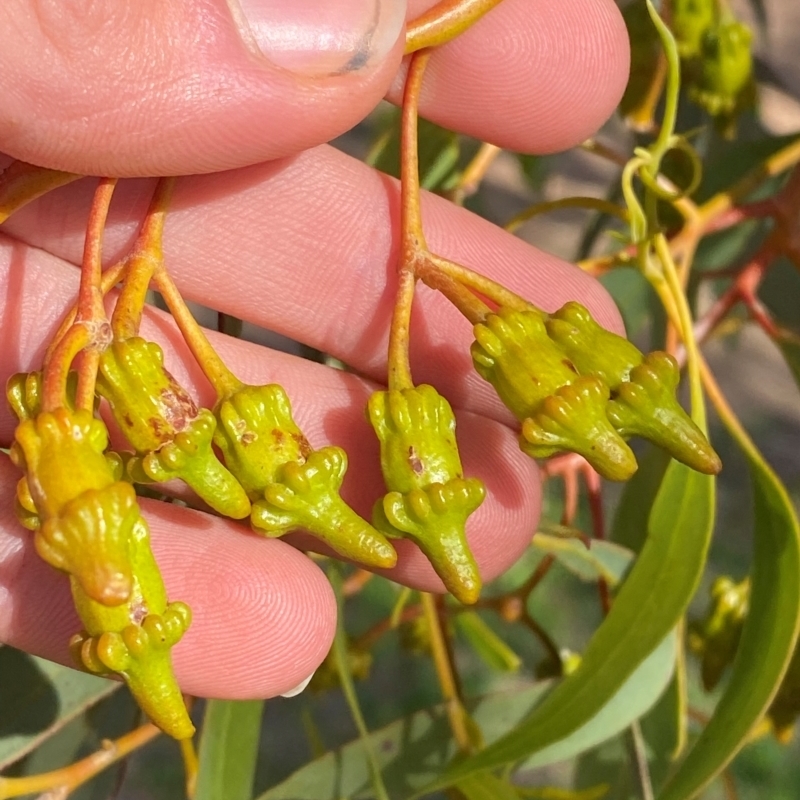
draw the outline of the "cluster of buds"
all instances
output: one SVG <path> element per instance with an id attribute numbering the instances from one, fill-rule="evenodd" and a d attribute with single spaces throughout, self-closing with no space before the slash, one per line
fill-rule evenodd
<path id="1" fill-rule="evenodd" d="M 341 499 L 340 490 L 347 467 L 347 455 L 340 447 L 330 446 L 314 451 L 294 421 L 288 396 L 281 386 L 273 384 L 264 386 L 242 386 L 218 402 L 214 412 L 220 422 L 214 439 L 228 466 L 244 488 L 252 503 L 250 518 L 254 530 L 272 538 L 300 529 L 311 532 L 342 556 L 372 567 L 387 568 L 395 566 L 397 555 L 385 537 L 359 516 Z"/>
<path id="2" fill-rule="evenodd" d="M 704 435 L 674 398 L 679 380 L 678 364 L 670 355 L 658 351 L 645 356 L 627 340 L 601 327 L 581 304 L 570 302 L 549 316 L 532 307 L 521 309 L 500 308 L 474 327 L 475 340 L 471 349 L 474 366 L 480 375 L 492 384 L 503 402 L 522 424 L 520 445 L 531 457 L 544 458 L 566 450 L 582 455 L 603 476 L 614 481 L 631 478 L 638 464 L 626 440 L 635 434 L 656 443 L 680 461 L 703 473 L 719 472 L 721 462 Z"/>
<path id="3" fill-rule="evenodd" d="M 12 461 L 24 472 L 17 489 L 17 508 L 24 524 L 35 531 L 35 546 L 40 556 L 55 568 L 68 573 L 75 605 L 85 629 L 71 640 L 70 646 L 77 664 L 92 673 L 121 675 L 146 713 L 169 734 L 179 739 L 189 738 L 194 732 L 171 668 L 170 648 L 179 641 L 190 623 L 190 608 L 179 602 L 169 603 L 161 576 L 150 547 L 148 526 L 141 514 L 133 487 L 115 474 L 114 461 L 105 456 L 109 438 L 104 424 L 91 411 L 63 407 L 50 411 L 38 410 L 39 376 L 12 376 L 7 396 L 20 419 L 11 450 Z"/>
<path id="4" fill-rule="evenodd" d="M 465 529 L 467 517 L 484 501 L 485 489 L 480 479 L 464 477 L 455 437 L 455 417 L 448 401 L 430 385 L 376 392 L 370 397 L 367 414 L 381 445 L 381 467 L 388 492 L 374 505 L 373 524 L 389 537 L 410 539 L 424 552 L 449 591 L 465 604 L 478 600 L 481 584 L 479 571 L 466 540 Z"/>
<path id="5" fill-rule="evenodd" d="M 686 75 L 690 97 L 713 116 L 724 120 L 732 118 L 754 101 L 752 33 L 746 25 L 733 17 L 729 10 L 721 14 L 717 0 L 672 0 L 671 26 Z"/>
<path id="6" fill-rule="evenodd" d="M 191 622 L 187 605 L 168 601 L 132 484 L 181 480 L 216 513 L 235 519 L 248 518 L 254 531 L 271 538 L 297 530 L 311 532 L 336 554 L 373 568 L 392 568 L 398 559 L 391 540 L 408 538 L 423 551 L 448 590 L 464 604 L 477 601 L 482 581 L 466 537 L 467 519 L 485 499 L 482 481 L 464 476 L 455 436 L 455 418 L 450 403 L 429 384 L 377 391 L 370 397 L 366 415 L 380 443 L 380 460 L 387 491 L 374 505 L 371 523 L 361 518 L 340 496 L 348 456 L 336 445 L 314 450 L 294 420 L 288 395 L 280 385 L 246 386 L 230 376 L 213 409 L 201 409 L 165 367 L 161 347 L 138 336 L 116 336 L 99 356 L 95 396 L 104 399 L 133 452 L 111 452 L 106 428 L 94 409 L 79 409 L 69 399 L 77 390 L 68 379 L 63 407 L 42 411 L 42 378 L 37 374 L 14 376 L 8 385 L 8 399 L 20 420 L 11 456 L 24 473 L 16 494 L 20 521 L 35 532 L 36 549 L 47 562 L 70 575 L 76 607 L 85 628 L 70 643 L 78 665 L 92 672 L 121 674 L 151 719 L 177 738 L 189 737 L 193 730 L 171 670 L 170 652 Z M 634 434 L 648 438 L 697 470 L 714 473 L 720 467 L 716 454 L 674 397 L 679 377 L 677 363 L 664 352 L 644 356 L 634 345 L 600 327 L 580 304 L 569 303 L 550 316 L 530 307 L 491 311 L 474 327 L 473 362 L 521 423 L 520 444 L 525 452 L 539 459 L 565 450 L 580 453 L 605 477 L 623 481 L 636 470 L 636 461 L 625 440 Z"/>
<path id="7" fill-rule="evenodd" d="M 715 688 L 735 656 L 749 607 L 750 583 L 748 579 L 736 584 L 730 577 L 722 576 L 715 580 L 711 588 L 711 605 L 707 614 L 703 620 L 692 622 L 689 629 L 688 644 L 693 653 L 701 659 L 701 676 L 704 688 L 709 692 Z"/>
<path id="8" fill-rule="evenodd" d="M 691 622 L 689 629 L 688 643 L 691 651 L 701 659 L 701 676 L 704 688 L 709 691 L 716 687 L 728 666 L 732 664 L 737 652 L 744 624 L 750 608 L 750 580 L 746 578 L 738 584 L 725 575 L 715 580 L 711 588 L 711 605 L 705 618 Z M 782 681 L 766 713 L 766 717 L 777 740 L 785 745 L 791 740 L 800 711 L 800 648 L 796 648 Z"/>

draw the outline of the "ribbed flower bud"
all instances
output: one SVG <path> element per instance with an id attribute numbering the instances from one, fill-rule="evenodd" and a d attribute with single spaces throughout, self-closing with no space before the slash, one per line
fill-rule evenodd
<path id="1" fill-rule="evenodd" d="M 482 482 L 474 478 L 464 479 L 455 436 L 455 418 L 448 402 L 432 386 L 422 385 L 415 388 L 377 392 L 371 396 L 368 406 L 368 416 L 381 444 L 381 463 L 385 482 L 389 492 L 377 502 L 373 512 L 373 524 L 389 536 L 407 538 L 415 542 L 426 555 L 449 591 L 465 604 L 477 601 L 481 586 L 480 575 L 465 536 L 466 519 L 484 500 L 485 490 Z"/>
<path id="2" fill-rule="evenodd" d="M 632 369 L 628 380 L 616 387 L 607 407 L 607 416 L 616 429 L 625 437 L 637 435 L 649 440 L 661 447 L 678 460 L 703 473 L 716 474 L 721 468 L 721 461 L 705 436 L 680 405 L 675 396 L 680 377 L 677 362 L 667 353 L 656 351 L 647 355 L 642 363 Z"/>
<path id="3" fill-rule="evenodd" d="M 104 452 L 107 442 L 106 428 L 90 411 L 60 408 L 20 422 L 16 432 L 11 458 L 25 473 L 26 480 L 18 489 L 19 504 L 39 518 L 35 539 L 36 549 L 45 561 L 69 575 L 75 607 L 87 631 L 72 638 L 72 651 L 79 665 L 93 672 L 121 674 L 145 712 L 168 733 L 182 739 L 194 732 L 172 672 L 169 650 L 189 624 L 189 608 L 180 603 L 168 605 L 164 586 L 149 544 L 149 533 L 130 483 L 117 481 Z"/>
<path id="4" fill-rule="evenodd" d="M 711 606 L 705 619 L 690 625 L 688 641 L 693 652 L 701 657 L 701 674 L 703 684 L 706 690 L 711 691 L 717 686 L 726 668 L 732 663 L 737 651 L 743 625 L 749 609 L 750 581 L 746 579 L 738 584 L 729 578 L 724 576 L 716 579 L 711 588 Z"/>
<path id="5" fill-rule="evenodd" d="M 219 402 L 215 410 L 218 420 L 215 442 L 223 454 L 227 466 L 237 478 L 253 502 L 251 522 L 256 531 L 271 537 L 278 537 L 295 530 L 306 530 L 325 542 L 339 554 L 369 566 L 388 568 L 396 563 L 396 553 L 386 538 L 352 510 L 339 495 L 347 467 L 347 456 L 341 448 L 330 446 L 314 452 L 292 417 L 290 400 L 281 386 L 273 384 L 262 386 L 244 386 Z"/>
<path id="6" fill-rule="evenodd" d="M 579 452 L 604 476 L 614 480 L 628 479 L 637 468 L 633 453 L 605 416 L 605 405 L 609 395 L 608 385 L 595 374 L 579 378 L 579 369 L 560 344 L 552 339 L 543 315 L 532 309 L 520 311 L 501 308 L 497 314 L 489 314 L 485 323 L 476 325 L 474 330 L 476 338 L 471 351 L 476 370 L 493 385 L 502 401 L 523 423 L 522 449 L 533 457 L 547 457 L 561 451 Z M 573 328 L 568 320 L 559 320 L 554 327 L 572 348 L 574 343 Z M 607 354 L 601 366 L 608 371 L 621 371 L 621 362 L 631 354 L 625 353 L 620 360 Z M 599 335 L 595 330 L 584 327 L 585 334 L 587 339 Z M 583 354 L 583 347 L 574 345 L 575 354 Z M 581 308 L 571 309 L 582 320 Z"/>
<path id="7" fill-rule="evenodd" d="M 191 397 L 163 366 L 163 352 L 157 344 L 135 337 L 113 343 L 101 356 L 96 392 L 108 400 L 117 424 L 138 455 L 129 465 L 132 479 L 162 482 L 176 478 L 184 481 L 210 506 L 223 515 L 238 519 L 245 517 L 250 513 L 250 503 L 243 488 L 217 458 L 211 443 L 217 422 L 210 411 L 198 408 Z"/>

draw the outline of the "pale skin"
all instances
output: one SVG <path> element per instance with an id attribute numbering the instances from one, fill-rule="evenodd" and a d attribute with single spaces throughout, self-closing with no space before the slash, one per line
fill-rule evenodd
<path id="1" fill-rule="evenodd" d="M 149 2 L 129 4 L 122 19 L 107 19 L 117 4 L 6 0 L 0 9 L 0 30 L 13 32 L 0 50 L 0 153 L 67 171 L 123 176 L 210 173 L 179 180 L 165 232 L 166 265 L 187 297 L 335 354 L 365 376 L 361 379 L 241 341 L 211 336 L 235 374 L 252 383 L 280 382 L 288 390 L 298 422 L 315 448 L 338 443 L 350 454 L 345 496 L 365 515 L 382 490 L 376 442 L 363 414 L 368 394 L 386 378 L 386 342 L 393 299 L 398 195 L 395 183 L 322 143 L 358 122 L 385 94 L 396 101 L 402 81 L 402 32 L 362 68 L 333 77 L 299 78 L 253 56 L 235 35 L 225 2 L 169 2 L 154 16 Z M 152 501 L 143 502 L 170 597 L 190 604 L 195 620 L 173 656 L 183 691 L 202 696 L 265 697 L 289 690 L 313 671 L 328 651 L 335 622 L 333 596 L 319 567 L 289 543 L 250 536 L 242 525 Z M 596 131 L 617 104 L 627 78 L 628 52 L 624 27 L 612 0 L 506 0 L 472 29 L 433 55 L 421 99 L 421 112 L 435 121 L 505 147 L 532 153 L 572 147 Z M 529 541 L 540 510 L 536 465 L 518 450 L 512 420 L 469 365 L 470 326 L 440 297 L 422 289 L 412 324 L 411 364 L 416 382 L 433 381 L 455 407 L 465 473 L 485 480 L 489 498 L 470 521 L 469 537 L 485 581 L 497 576 L 516 560 Z M 0 377 L 34 368 L 61 315 L 75 295 L 84 228 L 94 183 L 84 180 L 46 196 L 8 220 L 0 237 Z M 438 198 L 425 197 L 422 214 L 430 249 L 493 276 L 546 310 L 576 299 L 588 306 L 602 324 L 621 332 L 619 316 L 603 289 L 574 268 Z M 0 460 L 0 641 L 68 664 L 67 640 L 80 626 L 71 608 L 67 580 L 37 558 L 31 535 L 15 521 L 11 498 L 18 474 L 5 456 Z M 109 261 L 124 253 L 146 208 L 154 181 L 121 181 L 111 211 L 104 249 Z M 207 404 L 213 397 L 165 319 L 153 312 L 144 323 L 143 334 L 162 343 L 170 369 Z M 393 580 L 435 592 L 442 586 L 419 552 L 402 542 Z M 218 91 L 192 92 L 187 81 L 198 73 L 235 91 L 221 114 Z M 0 414 L 0 443 L 7 448 L 15 423 L 5 407 Z M 212 30 L 199 54 L 187 31 Z M 411 0 L 407 14 L 412 19 L 433 3 Z M 125 36 L 137 45 L 119 54 Z"/>

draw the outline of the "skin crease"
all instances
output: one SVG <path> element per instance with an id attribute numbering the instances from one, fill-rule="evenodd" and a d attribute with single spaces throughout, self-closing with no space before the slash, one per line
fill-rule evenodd
<path id="1" fill-rule="evenodd" d="M 252 167 L 180 180 L 165 232 L 165 257 L 182 290 L 189 297 L 339 355 L 364 375 L 362 379 L 225 337 L 213 337 L 224 358 L 244 381 L 282 383 L 291 397 L 297 420 L 315 448 L 332 442 L 345 447 L 351 460 L 344 495 L 363 514 L 381 492 L 377 443 L 362 414 L 368 393 L 385 377 L 385 347 L 396 260 L 397 190 L 395 183 L 321 143 L 357 121 L 386 90 L 396 100 L 400 44 L 380 62 L 321 89 L 305 78 L 303 90 L 266 81 L 256 92 L 252 69 L 236 57 L 224 68 L 251 88 L 241 96 L 246 119 L 231 105 L 225 127 L 200 97 L 171 97 L 171 103 L 153 104 L 145 91 L 135 115 L 108 103 L 108 93 L 97 93 L 98 109 L 77 134 L 46 87 L 28 110 L 18 94 L 0 112 L 0 149 L 60 168 L 127 175 L 211 171 L 254 163 Z M 184 509 L 143 502 L 171 599 L 189 602 L 195 622 L 174 652 L 176 671 L 184 691 L 205 696 L 270 696 L 296 686 L 328 652 L 336 614 L 328 583 L 314 564 L 284 541 L 258 539 L 243 526 Z M 423 111 L 450 127 L 529 152 L 567 148 L 591 134 L 613 110 L 624 87 L 628 61 L 624 28 L 611 0 L 507 0 L 472 29 L 434 55 L 423 93 Z M 412 362 L 416 381 L 434 381 L 456 408 L 465 473 L 485 479 L 490 496 L 469 523 L 470 540 L 486 581 L 505 570 L 525 548 L 538 517 L 539 495 L 535 465 L 519 452 L 509 416 L 468 365 L 469 326 L 438 296 L 423 288 L 414 312 Z M 75 290 L 87 209 L 94 183 L 87 179 L 43 198 L 10 218 L 0 239 L 0 361 L 3 381 L 14 371 L 33 368 Z M 572 298 L 586 303 L 602 323 L 621 331 L 619 316 L 603 290 L 575 268 L 541 252 L 438 198 L 426 197 L 422 211 L 430 246 L 444 255 L 486 272 L 550 311 Z M 37 559 L 29 533 L 16 523 L 11 502 L 0 507 L 0 641 L 68 663 L 66 641 L 77 626 L 65 579 Z M 129 247 L 152 190 L 152 180 L 123 181 L 112 206 L 105 251 L 109 261 Z M 206 404 L 214 400 L 178 337 L 161 316 L 152 313 L 144 334 L 163 343 L 169 369 Z M 441 585 L 418 551 L 400 542 L 401 563 L 391 576 L 409 585 L 436 591 Z M 176 2 L 163 11 L 174 30 L 176 54 L 162 56 L 167 72 L 181 58 L 180 15 L 189 5 Z M 218 40 L 233 46 L 222 5 L 208 1 L 197 4 L 217 25 Z M 0 482 L 8 498 L 18 475 L 4 457 L 0 462 Z M 7 97 L 11 81 L 8 49 L 0 51 L 0 82 Z M 303 114 L 281 118 L 282 103 L 299 92 Z M 58 91 L 69 90 L 71 47 L 58 49 L 66 73 Z M 0 439 L 7 446 L 14 424 L 5 408 L 0 416 Z M 166 113 L 184 117 L 187 130 L 177 139 Z M 87 72 L 89 102 L 103 80 Z M 18 14 L 23 3 L 7 1 L 0 14 Z M 263 164 L 291 147 L 304 153 Z M 15 80 L 19 81 L 25 53 L 17 53 Z M 432 4 L 411 2 L 411 17 Z M 210 73 L 218 67 L 206 51 Z"/>

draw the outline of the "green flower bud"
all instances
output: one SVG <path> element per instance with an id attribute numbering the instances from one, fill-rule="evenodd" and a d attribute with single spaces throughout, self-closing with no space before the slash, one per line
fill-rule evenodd
<path id="1" fill-rule="evenodd" d="M 137 701 L 153 722 L 170 735 L 178 739 L 190 737 L 194 731 L 172 671 L 170 650 L 181 638 L 190 623 L 191 613 L 187 605 L 179 602 L 168 603 L 165 586 L 151 550 L 149 529 L 145 520 L 139 515 L 130 530 L 128 542 L 133 579 L 131 594 L 124 604 L 112 607 L 101 604 L 84 592 L 80 584 L 72 580 L 73 599 L 85 630 L 71 639 L 70 648 L 76 663 L 84 669 L 99 674 L 118 673 L 123 677 Z"/>
<path id="2" fill-rule="evenodd" d="M 531 416 L 545 398 L 551 395 L 559 388 L 575 379 L 577 370 L 561 348 L 549 338 L 542 314 L 532 309 L 523 311 L 500 308 L 497 313 L 488 315 L 485 322 L 474 326 L 475 341 L 471 348 L 472 359 L 477 372 L 494 387 L 503 402 L 520 421 Z"/>
<path id="3" fill-rule="evenodd" d="M 424 489 L 413 489 L 406 493 L 390 492 L 376 503 L 373 513 L 373 524 L 387 535 L 411 539 L 423 551 L 448 590 L 462 603 L 469 604 L 476 602 L 481 590 L 481 580 L 479 571 L 466 539 L 465 528 L 467 517 L 479 507 L 485 497 L 485 487 L 479 479 L 453 478 L 445 484 L 434 483 Z"/>
<path id="4" fill-rule="evenodd" d="M 682 58 L 689 58 L 699 55 L 704 34 L 717 23 L 717 9 L 715 0 L 672 0 L 671 9 L 671 28 L 676 40 L 679 52 Z"/>
<path id="5" fill-rule="evenodd" d="M 43 380 L 41 371 L 36 371 L 25 373 L 16 373 L 8 379 L 6 387 L 6 395 L 10 407 L 19 421 L 35 418 L 40 413 L 42 400 Z M 77 372 L 71 371 L 67 376 L 67 407 L 71 410 L 75 410 L 74 399 L 76 395 L 78 379 Z"/>
<path id="6" fill-rule="evenodd" d="M 569 302 L 553 314 L 545 323 L 548 335 L 564 352 L 580 375 L 592 375 L 600 378 L 613 390 L 621 383 L 629 379 L 630 371 L 642 362 L 644 357 L 637 347 L 626 339 L 605 329 L 596 322 L 586 308 L 577 302 Z"/>
<path id="7" fill-rule="evenodd" d="M 163 367 L 163 352 L 157 344 L 134 337 L 113 343 L 101 356 L 97 385 L 97 392 L 108 400 L 118 426 L 139 455 L 129 466 L 129 475 L 136 480 L 146 479 L 162 482 L 177 478 L 183 480 L 210 506 L 221 514 L 237 519 L 245 518 L 250 512 L 250 504 L 244 489 L 218 459 L 211 445 L 216 425 L 215 417 L 206 409 L 198 409 L 191 397 Z"/>
<path id="8" fill-rule="evenodd" d="M 155 343 L 134 337 L 120 341 L 114 341 L 101 356 L 97 381 L 97 392 L 109 402 L 115 420 L 128 441 L 138 453 L 150 452 L 169 442 L 197 416 L 198 410 L 194 400 L 163 366 L 163 350 Z"/>
<path id="9" fill-rule="evenodd" d="M 462 602 L 471 603 L 477 600 L 481 585 L 479 572 L 466 540 L 465 529 L 467 517 L 483 502 L 486 490 L 478 479 L 464 479 L 455 436 L 455 418 L 449 403 L 432 386 L 422 385 L 411 389 L 375 392 L 369 400 L 367 414 L 380 442 L 382 471 L 389 493 L 377 502 L 373 510 L 373 525 L 391 537 L 408 538 L 415 542 L 426 555 L 448 590 Z"/>
<path id="10" fill-rule="evenodd" d="M 297 529 L 305 529 L 325 542 L 340 555 L 372 567 L 389 568 L 395 565 L 397 557 L 393 547 L 383 536 L 353 511 L 342 499 L 339 493 L 347 467 L 347 456 L 341 448 L 331 446 L 310 453 L 304 463 L 290 462 L 282 465 L 277 471 L 274 482 L 265 487 L 262 498 L 253 503 L 251 522 L 255 529 L 271 537 L 278 537 Z"/>
<path id="11" fill-rule="evenodd" d="M 541 402 L 537 410 L 523 422 L 520 445 L 524 452 L 535 458 L 545 458 L 562 451 L 580 453 L 602 476 L 612 480 L 628 480 L 637 469 L 637 463 L 631 450 L 611 424 L 606 414 L 606 407 L 609 396 L 608 386 L 599 378 L 587 376 L 578 378 L 572 383 L 561 387 Z"/>
<path id="12" fill-rule="evenodd" d="M 404 492 L 426 487 L 432 483 L 446 483 L 454 477 L 461 477 L 463 473 L 455 437 L 455 418 L 449 403 L 432 386 L 422 385 L 410 390 L 400 391 L 382 391 L 373 393 L 368 403 L 368 416 L 381 444 L 381 466 L 386 483 L 393 491 Z"/>
<path id="13" fill-rule="evenodd" d="M 249 515 L 251 508 L 250 502 L 244 489 L 234 476 L 218 459 L 213 449 L 213 438 L 217 421 L 208 409 L 200 409 L 196 417 L 169 442 L 163 445 L 157 450 L 141 457 L 132 459 L 128 466 L 128 473 L 134 477 L 139 476 L 139 468 L 151 481 L 164 482 L 177 478 L 182 480 L 215 510 L 222 515 L 235 519 L 242 519 Z"/>
<path id="14" fill-rule="evenodd" d="M 711 588 L 712 605 L 706 618 L 702 621 L 694 621 L 690 624 L 688 641 L 691 650 L 701 658 L 701 673 L 703 685 L 707 691 L 713 690 L 720 680 L 725 670 L 732 662 L 736 654 L 743 625 L 749 609 L 750 583 L 748 578 L 738 584 L 726 577 L 717 578 Z"/>
<path id="15" fill-rule="evenodd" d="M 616 387 L 613 398 L 609 401 L 606 412 L 610 421 L 623 436 L 639 435 L 662 447 L 676 459 L 701 472 L 708 474 L 717 474 L 721 468 L 721 462 L 705 436 L 678 403 L 675 394 L 680 378 L 677 362 L 666 353 L 658 351 L 648 354 L 643 363 L 631 370 L 630 380 Z"/>
<path id="16" fill-rule="evenodd" d="M 61 407 L 53 412 L 42 412 L 37 417 L 21 421 L 15 432 L 15 439 L 10 455 L 15 464 L 26 473 L 30 495 L 39 514 L 44 518 L 57 516 L 65 505 L 86 491 L 102 489 L 114 480 L 103 453 L 108 443 L 106 427 L 88 411 L 71 411 Z"/>
<path id="17" fill-rule="evenodd" d="M 12 458 L 27 473 L 17 488 L 18 511 L 24 522 L 36 531 L 35 544 L 39 555 L 52 566 L 73 576 L 87 595 L 106 605 L 120 605 L 130 596 L 132 581 L 128 545 L 130 530 L 138 514 L 134 491 L 127 483 L 116 483 L 103 453 L 107 440 L 106 428 L 87 411 L 70 411 L 64 408 L 23 421 L 16 430 Z"/>
<path id="18" fill-rule="evenodd" d="M 52 566 L 68 573 L 78 581 L 83 591 L 94 600 L 106 606 L 115 606 L 128 601 L 132 590 L 133 576 L 130 561 L 130 539 L 133 527 L 140 515 L 133 488 L 129 483 L 119 482 L 109 484 L 101 490 L 87 490 L 74 500 L 64 506 L 58 516 L 44 519 L 34 538 L 38 554 Z"/>
<path id="19" fill-rule="evenodd" d="M 752 80 L 752 33 L 747 26 L 733 19 L 707 30 L 702 39 L 700 56 L 701 60 L 701 74 L 697 85 L 690 87 L 690 97 L 714 116 L 730 114 L 736 110 L 740 96 Z"/>
<path id="20" fill-rule="evenodd" d="M 291 406 L 288 396 L 281 386 L 273 384 L 264 386 L 244 386 L 230 396 L 220 401 L 215 409 L 218 425 L 214 435 L 214 442 L 222 452 L 226 466 L 233 472 L 252 500 L 260 499 L 265 488 L 276 480 L 277 473 L 284 464 L 291 462 L 304 462 L 311 453 L 311 447 L 292 417 Z"/>
<path id="21" fill-rule="evenodd" d="M 16 431 L 11 457 L 26 473 L 17 490 L 19 505 L 40 522 L 34 538 L 38 553 L 51 565 L 69 574 L 74 603 L 87 632 L 73 640 L 72 649 L 82 667 L 95 672 L 119 672 L 147 713 L 168 732 L 180 738 L 191 735 L 193 729 L 171 670 L 168 649 L 179 639 L 189 622 L 189 609 L 181 603 L 168 606 L 163 582 L 150 548 L 148 528 L 140 513 L 132 485 L 115 480 L 111 465 L 103 453 L 108 442 L 105 426 L 88 411 L 60 408 L 22 421 Z"/>
<path id="22" fill-rule="evenodd" d="M 70 648 L 76 663 L 87 671 L 97 674 L 115 673 L 121 675 L 142 709 L 157 726 L 176 739 L 190 738 L 195 730 L 187 712 L 171 666 L 171 649 L 181 638 L 191 622 L 191 611 L 185 603 L 175 602 L 166 605 L 162 613 L 147 613 L 139 620 L 125 624 L 119 629 L 105 630 L 93 635 L 86 632 L 74 635 L 70 642 Z"/>

